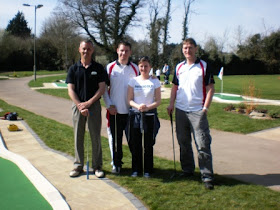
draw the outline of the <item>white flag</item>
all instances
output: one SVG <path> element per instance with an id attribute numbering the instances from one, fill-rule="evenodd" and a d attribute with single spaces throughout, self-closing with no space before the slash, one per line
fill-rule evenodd
<path id="1" fill-rule="evenodd" d="M 218 77 L 221 81 L 223 77 L 223 67 L 221 67 Z"/>

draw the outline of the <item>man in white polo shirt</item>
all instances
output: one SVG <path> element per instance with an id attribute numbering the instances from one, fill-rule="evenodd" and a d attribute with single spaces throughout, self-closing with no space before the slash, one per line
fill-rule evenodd
<path id="1" fill-rule="evenodd" d="M 127 102 L 127 97 L 128 83 L 130 79 L 139 75 L 139 71 L 137 65 L 129 61 L 131 54 L 131 44 L 127 42 L 123 41 L 118 44 L 117 52 L 118 56 L 118 60 L 112 62 L 107 65 L 107 71 L 110 83 L 109 88 L 104 94 L 104 100 L 107 107 L 109 118 L 110 129 L 112 134 L 113 140 L 112 144 L 113 146 L 113 166 L 112 173 L 116 173 L 119 174 L 122 166 L 122 160 L 123 156 L 122 147 L 122 141 L 123 133 L 125 129 L 127 123 L 129 110 L 129 106 Z M 115 119 L 117 123 L 117 128 L 115 131 Z M 114 139 L 117 134 L 117 141 Z"/>
<path id="2" fill-rule="evenodd" d="M 170 104 L 167 109 L 169 115 L 172 114 L 175 104 L 176 111 L 175 115 L 176 121 L 176 130 L 178 142 L 180 146 L 180 161 L 184 176 L 187 177 L 192 176 L 194 173 L 195 166 L 191 141 L 192 141 L 191 134 L 192 132 L 195 140 L 198 153 L 198 160 L 202 179 L 207 189 L 214 189 L 213 178 L 213 172 L 211 148 L 211 137 L 207 117 L 207 113 L 211 103 L 214 92 L 214 81 L 212 72 L 206 62 L 196 57 L 197 45 L 194 39 L 189 38 L 183 41 L 182 51 L 186 59 L 186 60 L 178 64 L 175 71 L 172 83 L 173 83 L 170 100 Z"/>

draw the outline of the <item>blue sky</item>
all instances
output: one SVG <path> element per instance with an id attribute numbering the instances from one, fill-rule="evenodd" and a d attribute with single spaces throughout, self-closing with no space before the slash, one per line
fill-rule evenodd
<path id="1" fill-rule="evenodd" d="M 189 35 L 197 40 L 197 42 L 203 46 L 209 36 L 214 36 L 217 40 L 226 42 L 225 45 L 231 45 L 235 43 L 236 29 L 240 25 L 244 33 L 244 38 L 256 33 L 261 33 L 274 31 L 280 28 L 280 17 L 279 13 L 280 9 L 280 0 L 196 0 L 192 5 L 192 11 L 195 11 L 190 15 Z M 14 17 L 17 11 L 22 11 L 24 14 L 30 28 L 34 29 L 34 7 L 26 7 L 22 6 L 23 3 L 27 3 L 32 5 L 43 4 L 44 6 L 37 10 L 37 35 L 40 31 L 44 20 L 49 17 L 51 13 L 56 6 L 58 0 L 50 0 L 46 1 L 40 0 L 0 0 L 1 9 L 0 18 L 0 28 L 5 28 L 10 20 Z M 170 24 L 169 38 L 169 42 L 177 43 L 181 42 L 183 10 L 183 0 L 172 0 L 172 20 Z M 140 23 L 142 26 L 135 27 L 131 29 L 130 34 L 136 39 L 143 39 L 147 36 L 146 23 Z M 140 16 L 143 20 L 149 20 L 147 10 L 141 10 Z M 226 37 L 222 34 L 227 33 Z"/>

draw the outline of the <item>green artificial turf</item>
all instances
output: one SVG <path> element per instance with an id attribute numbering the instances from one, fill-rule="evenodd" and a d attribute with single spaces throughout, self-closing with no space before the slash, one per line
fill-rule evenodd
<path id="1" fill-rule="evenodd" d="M 37 209 L 44 210 L 53 209 L 50 205 L 38 191 L 24 174 L 18 167 L 17 165 L 6 159 L 0 158 L 1 173 L 0 174 L 1 185 L 0 196 L 0 209 L 6 210 L 29 209 Z"/>

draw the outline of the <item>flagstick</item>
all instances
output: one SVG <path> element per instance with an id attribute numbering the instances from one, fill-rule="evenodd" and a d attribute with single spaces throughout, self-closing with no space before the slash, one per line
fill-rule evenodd
<path id="1" fill-rule="evenodd" d="M 221 81 L 221 96 L 223 92 L 223 78 Z"/>

